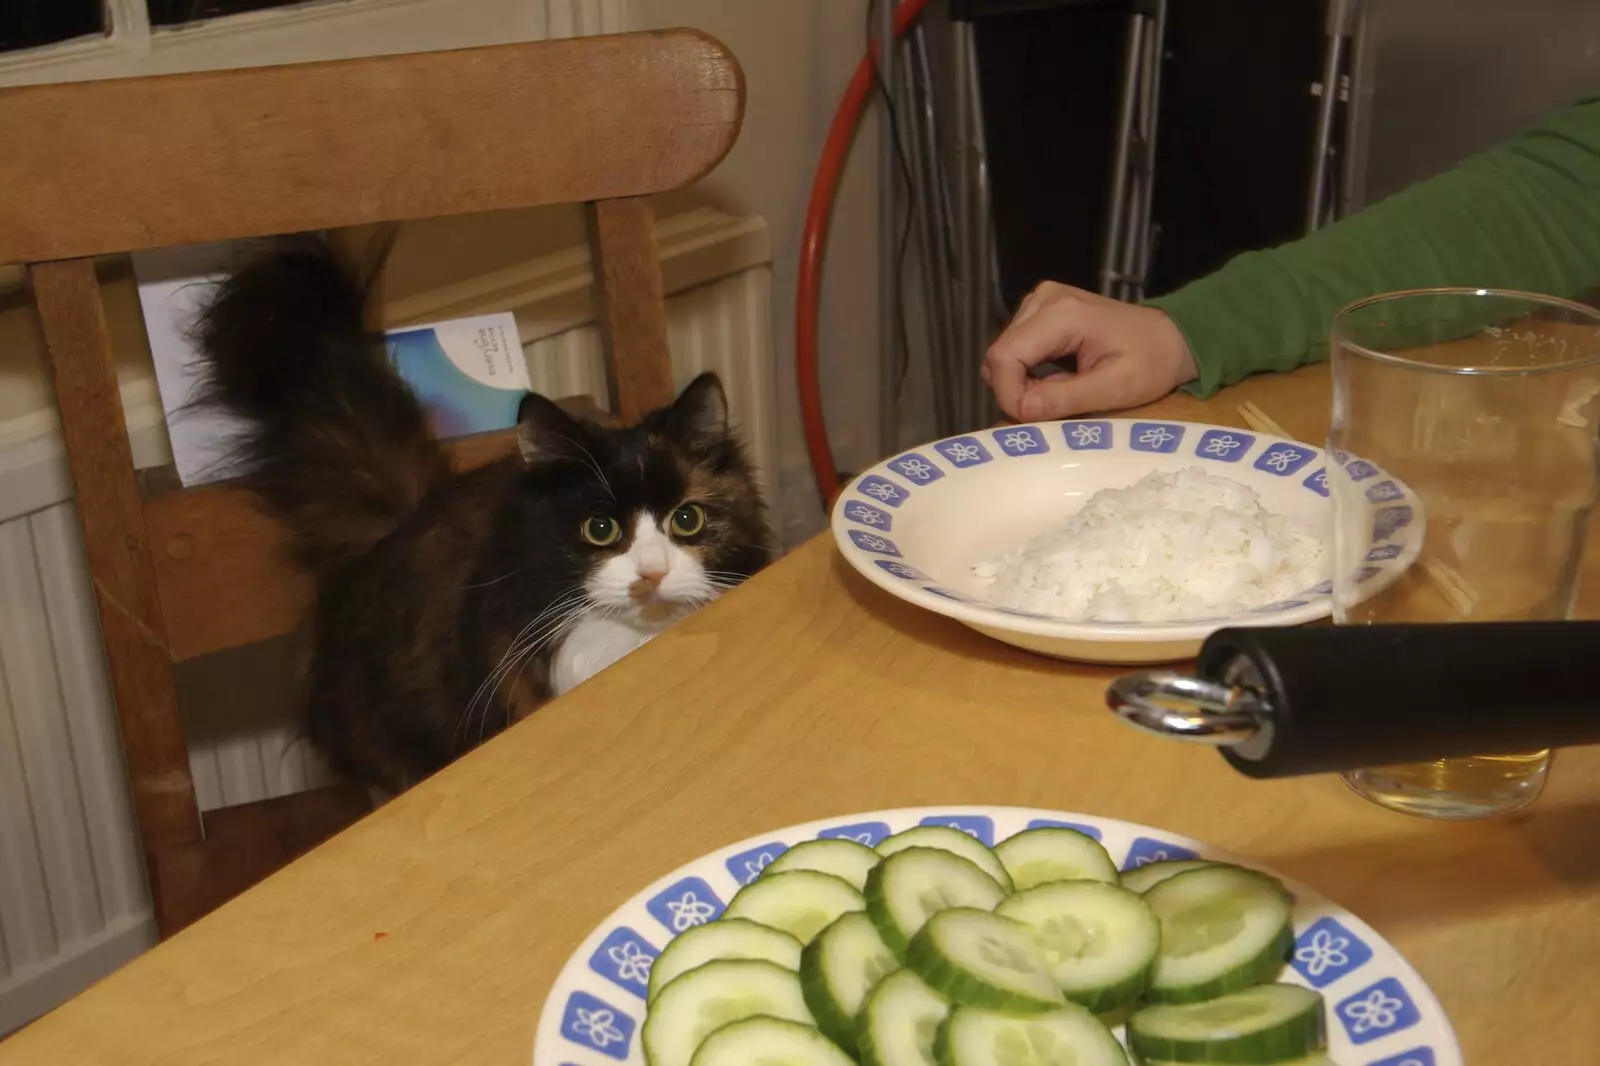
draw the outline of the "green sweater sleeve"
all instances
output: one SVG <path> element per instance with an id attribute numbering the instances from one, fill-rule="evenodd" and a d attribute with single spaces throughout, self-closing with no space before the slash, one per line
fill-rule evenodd
<path id="1" fill-rule="evenodd" d="M 1200 374 L 1186 389 L 1204 397 L 1253 373 L 1288 369 L 1325 357 L 1331 318 L 1344 305 L 1375 293 L 1440 286 L 1496 287 L 1572 298 L 1600 285 L 1600 94 L 1565 109 L 1538 126 L 1307 237 L 1273 249 L 1239 255 L 1217 271 L 1149 304 L 1165 311 L 1184 333 Z"/>

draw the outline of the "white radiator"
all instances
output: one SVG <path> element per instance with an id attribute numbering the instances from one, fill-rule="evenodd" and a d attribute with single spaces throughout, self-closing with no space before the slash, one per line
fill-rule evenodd
<path id="1" fill-rule="evenodd" d="M 66 472 L 53 427 L 12 446 L 0 424 L 0 1035 L 28 1021 L 132 957 L 155 939 L 130 805 L 103 655 Z M 660 239 L 667 282 L 670 339 L 679 384 L 705 369 L 718 370 L 765 484 L 776 484 L 770 252 L 759 220 L 700 217 L 674 239 L 674 219 L 663 219 Z M 265 655 L 255 675 L 283 681 L 274 698 L 283 711 L 276 724 L 237 731 L 217 727 L 217 707 L 225 713 L 238 688 L 234 667 L 203 660 L 180 667 L 179 684 L 187 720 L 201 704 L 205 739 L 192 740 L 189 754 L 202 810 L 293 792 L 329 781 L 328 773 L 286 720 L 294 700 L 280 650 L 263 646 L 226 655 Z M 582 393 L 606 397 L 598 330 L 573 300 L 586 284 L 576 287 L 527 282 L 523 299 L 511 290 L 535 388 L 557 397 Z M 154 466 L 171 459 L 148 381 L 123 377 L 136 462 Z M 132 294 L 118 290 L 106 295 L 114 337 Z M 711 255 L 712 231 L 725 232 L 729 256 Z M 7 336 L 8 317 L 26 312 L 15 308 L 0 314 L 0 342 Z"/>
<path id="2" fill-rule="evenodd" d="M 37 1015 L 142 950 L 155 939 L 142 863 L 131 814 L 100 637 L 75 514 L 70 503 L 62 503 L 0 523 L 0 1034 Z"/>

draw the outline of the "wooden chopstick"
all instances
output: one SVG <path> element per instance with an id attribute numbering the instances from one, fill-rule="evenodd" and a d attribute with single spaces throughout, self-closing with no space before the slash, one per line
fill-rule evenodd
<path id="1" fill-rule="evenodd" d="M 1480 598 L 1480 594 L 1459 572 L 1437 559 L 1427 558 L 1420 561 L 1426 575 L 1446 602 L 1463 617 L 1470 617 Z M 1296 439 L 1289 434 L 1265 412 L 1251 401 L 1246 401 L 1238 406 L 1238 412 L 1248 426 L 1258 432 L 1292 440 Z"/>
<path id="2" fill-rule="evenodd" d="M 1436 559 L 1428 558 L 1420 560 L 1425 572 L 1436 589 L 1457 613 L 1464 617 L 1470 617 L 1481 596 L 1466 579 L 1450 566 Z"/>
<path id="3" fill-rule="evenodd" d="M 1288 439 L 1295 439 L 1255 404 L 1250 401 L 1246 401 L 1236 409 L 1249 427 L 1259 432 Z"/>

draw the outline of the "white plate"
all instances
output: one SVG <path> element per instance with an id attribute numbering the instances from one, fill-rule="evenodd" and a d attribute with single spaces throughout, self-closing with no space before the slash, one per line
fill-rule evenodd
<path id="1" fill-rule="evenodd" d="M 1181 422 L 1107 419 L 1012 426 L 932 442 L 886 461 L 858 476 L 837 500 L 832 517 L 833 536 L 846 560 L 869 580 L 902 600 L 957 620 L 989 636 L 1036 652 L 1090 662 L 1147 663 L 1192 658 L 1208 634 L 1227 626 L 1303 624 L 1331 614 L 1330 584 L 1324 583 L 1287 600 L 1238 615 L 1160 623 L 1071 622 L 987 604 L 971 564 L 1018 546 L 1072 515 L 1095 491 L 1126 487 L 1153 471 L 1168 473 L 1195 466 L 1253 488 L 1268 510 L 1331 528 L 1327 467 L 1322 450 L 1307 444 L 1231 428 Z M 1352 474 L 1374 479 L 1362 497 L 1370 511 L 1371 539 L 1356 575 L 1365 599 L 1395 580 L 1415 559 L 1423 541 L 1422 505 L 1405 485 L 1358 460 Z"/>
<path id="2" fill-rule="evenodd" d="M 638 1035 L 651 961 L 674 935 L 718 916 L 735 891 L 790 846 L 816 838 L 847 837 L 872 846 L 889 834 L 921 824 L 952 825 L 990 845 L 1035 824 L 1068 825 L 1098 838 L 1123 870 L 1164 858 L 1210 858 L 1273 871 L 1192 840 L 1134 824 L 1086 815 L 1007 807 L 947 807 L 879 811 L 824 820 L 774 831 L 722 848 L 660 878 L 615 911 L 590 934 L 561 970 L 546 999 L 535 1037 L 533 1066 L 644 1066 Z M 1464 1066 L 1457 1039 L 1436 999 L 1413 968 L 1367 924 L 1301 884 L 1275 874 L 1295 896 L 1294 920 L 1296 939 L 1292 963 L 1279 979 L 1317 989 L 1327 1002 L 1330 1056 L 1338 1066 Z"/>

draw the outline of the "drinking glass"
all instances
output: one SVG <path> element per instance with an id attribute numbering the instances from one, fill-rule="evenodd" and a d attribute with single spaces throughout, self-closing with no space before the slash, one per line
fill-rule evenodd
<path id="1" fill-rule="evenodd" d="M 1600 410 L 1600 312 L 1579 304 L 1531 294 L 1473 289 L 1443 289 L 1386 294 L 1357 303 L 1337 314 L 1332 330 L 1330 355 L 1334 392 L 1328 483 L 1334 511 L 1333 620 L 1338 624 L 1563 620 L 1571 613 L 1591 511 L 1598 491 L 1596 423 Z M 1359 770 L 1343 775 L 1354 791 L 1388 808 L 1435 818 L 1465 819 L 1503 814 L 1533 803 L 1543 788 L 1552 757 L 1548 751 L 1526 751 Z M 1399 578 L 1386 586 L 1374 579 L 1370 563 L 1398 550 L 1396 529 L 1403 525 L 1421 552 Z M 1396 503 L 1396 483 L 1411 489 L 1414 499 Z M 1449 707 L 1438 707 L 1442 728 L 1448 729 Z M 1329 668 L 1360 669 L 1353 662 Z"/>

